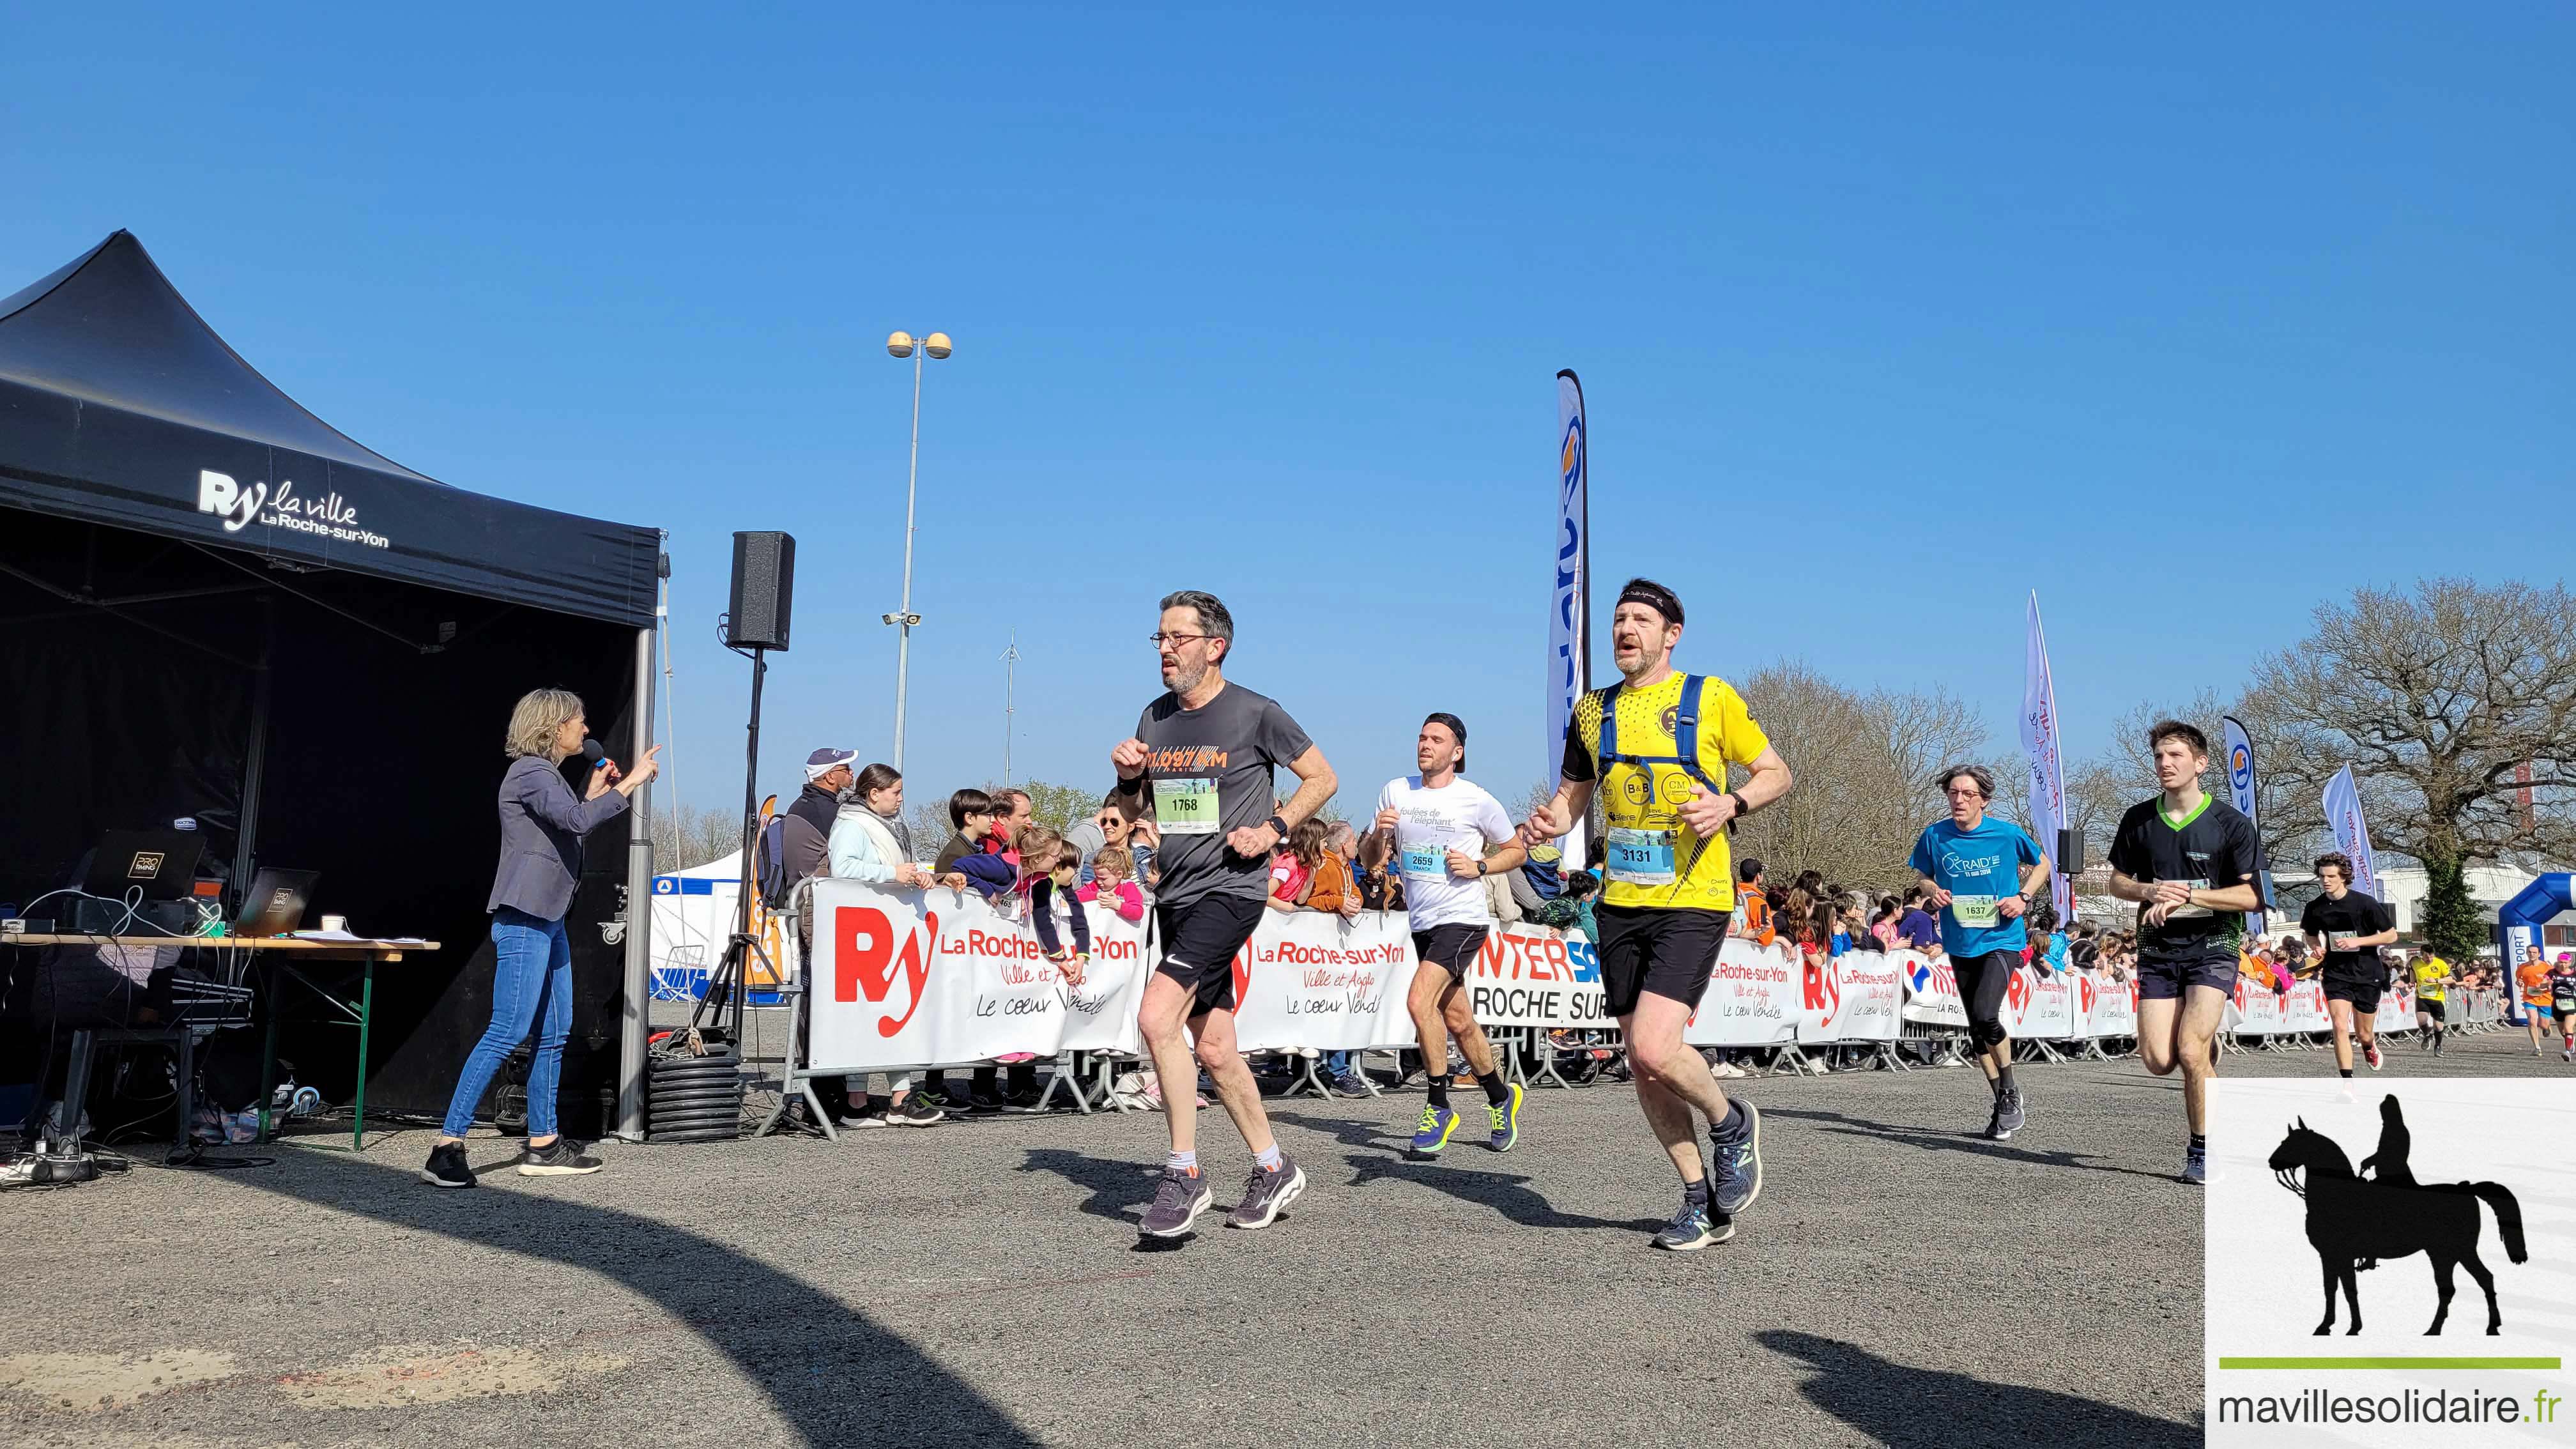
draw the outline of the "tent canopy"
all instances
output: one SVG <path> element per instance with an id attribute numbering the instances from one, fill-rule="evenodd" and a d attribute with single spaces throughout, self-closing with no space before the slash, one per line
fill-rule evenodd
<path id="1" fill-rule="evenodd" d="M 210 330 L 122 231 L 60 271 L 0 302 L 0 802 L 0 902 L 28 902 L 80 878 L 79 860 L 104 831 L 196 818 L 207 842 L 199 870 L 237 896 L 261 864 L 321 871 L 313 910 L 346 915 L 358 930 L 429 937 L 445 944 L 378 974 L 366 1080 L 370 1107 L 437 1113 L 491 1011 L 492 954 L 485 908 L 498 841 L 503 727 L 518 696 L 540 685 L 575 690 L 610 753 L 630 760 L 650 740 L 642 668 L 659 578 L 658 532 L 485 498 L 423 477 L 358 445 L 285 397 Z M 569 1130 L 590 1131 L 617 1060 L 624 965 L 609 926 L 644 913 L 630 900 L 629 815 L 594 830 L 568 921 L 577 1007 L 561 1083 Z M 291 993 L 270 996 L 282 1057 L 333 1100 L 346 1100 L 359 1074 L 348 1033 Z M 24 1015 L 15 990 L 0 998 L 0 1075 L 58 1065 L 57 1033 Z M 73 969 L 10 951 L 0 981 Z"/>
<path id="2" fill-rule="evenodd" d="M 0 302 L 0 505 L 257 554 L 277 564 L 345 570 L 638 627 L 653 621 L 659 549 L 656 530 L 583 518 L 452 489 L 364 448 L 295 403 L 234 352 L 178 294 L 131 233 L 120 230 L 67 266 Z"/>

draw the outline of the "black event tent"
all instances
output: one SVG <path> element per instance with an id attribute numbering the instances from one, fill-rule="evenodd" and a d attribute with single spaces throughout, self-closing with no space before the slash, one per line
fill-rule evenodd
<path id="1" fill-rule="evenodd" d="M 435 1113 L 489 1008 L 491 950 L 483 911 L 499 835 L 494 800 L 510 703 L 530 687 L 567 686 L 584 696 L 593 733 L 624 759 L 650 737 L 649 648 L 661 562 L 658 532 L 487 498 L 439 483 L 362 447 L 286 397 L 212 332 L 129 233 L 122 232 L 0 304 L 0 902 L 23 902 L 62 884 L 103 829 L 153 827 L 193 815 L 209 837 L 204 874 L 240 886 L 257 865 L 320 870 L 314 909 L 347 916 L 360 933 L 430 936 L 445 946 L 378 971 L 368 1107 Z M 628 950 L 603 939 L 650 866 L 630 859 L 626 818 L 594 835 L 572 915 L 577 1003 L 562 1093 L 568 1131 L 599 1130 L 601 1090 L 615 1081 Z M 283 1050 L 303 1080 L 345 1100 L 356 1072 L 347 1031 L 289 1025 Z"/>

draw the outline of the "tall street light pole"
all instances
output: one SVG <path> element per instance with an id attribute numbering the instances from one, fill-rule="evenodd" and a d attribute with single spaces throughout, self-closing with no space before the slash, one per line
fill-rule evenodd
<path id="1" fill-rule="evenodd" d="M 946 333 L 932 332 L 917 342 L 910 334 L 899 329 L 889 335 L 886 346 L 890 355 L 898 359 L 910 357 L 915 363 L 901 606 L 898 612 L 882 615 L 884 624 L 900 627 L 892 763 L 899 772 L 903 768 L 910 629 L 923 621 L 910 607 L 918 466 L 919 415 L 923 358 L 937 360 L 949 358 L 954 346 Z"/>

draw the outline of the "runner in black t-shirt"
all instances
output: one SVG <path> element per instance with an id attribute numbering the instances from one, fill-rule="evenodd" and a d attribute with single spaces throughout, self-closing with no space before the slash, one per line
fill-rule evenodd
<path id="1" fill-rule="evenodd" d="M 2320 856 L 2313 866 L 2325 892 L 2305 907 L 2300 925 L 2312 951 L 2322 952 L 2322 978 L 2339 1073 L 2348 1079 L 2354 1071 L 2353 1039 L 2357 1033 L 2363 1057 L 2374 1071 L 2381 1068 L 2384 1058 L 2375 1038 L 2375 1018 L 2387 973 L 2376 948 L 2396 941 L 2392 912 L 2375 898 L 2351 888 L 2352 864 L 2341 852 Z"/>
<path id="2" fill-rule="evenodd" d="M 1312 816 L 1334 793 L 1337 778 L 1318 748 L 1276 702 L 1224 680 L 1222 664 L 1231 653 L 1232 616 L 1213 594 L 1184 590 L 1163 598 L 1155 643 L 1167 691 L 1144 710 L 1135 735 L 1112 750 L 1119 794 L 1135 802 L 1134 818 L 1152 812 L 1160 838 L 1155 924 L 1162 960 L 1145 987 L 1138 1022 L 1162 1088 L 1171 1150 L 1158 1194 L 1140 1223 L 1145 1236 L 1179 1238 L 1213 1201 L 1195 1152 L 1195 1082 L 1202 1063 L 1257 1161 L 1242 1201 L 1227 1219 L 1230 1227 L 1266 1228 L 1307 1186 L 1304 1172 L 1279 1152 L 1255 1082 L 1236 1044 L 1233 963 L 1265 912 L 1268 855 L 1293 826 Z M 1293 797 L 1273 812 L 1273 770 L 1284 764 L 1301 781 Z"/>
<path id="3" fill-rule="evenodd" d="M 2132 807 L 2122 819 L 2109 856 L 2113 895 L 2142 904 L 2137 943 L 2139 1054 L 2144 1065 L 2157 1076 L 2182 1068 L 2189 1138 L 2183 1181 L 2205 1183 L 2205 1083 L 2214 1073 L 2213 1041 L 2235 981 L 2243 913 L 2262 909 L 2262 852 L 2251 821 L 2231 806 L 2206 795 L 2200 781 L 2209 764 L 2207 737 L 2190 724 L 2166 719 L 2147 733 L 2162 794 Z"/>

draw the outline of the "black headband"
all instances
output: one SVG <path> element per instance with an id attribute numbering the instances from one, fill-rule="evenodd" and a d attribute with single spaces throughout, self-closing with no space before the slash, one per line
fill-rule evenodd
<path id="1" fill-rule="evenodd" d="M 1620 594 L 1617 604 L 1637 602 L 1654 609 L 1672 624 L 1678 626 L 1685 622 L 1680 601 L 1667 590 L 1641 581 L 1632 581 Z"/>

